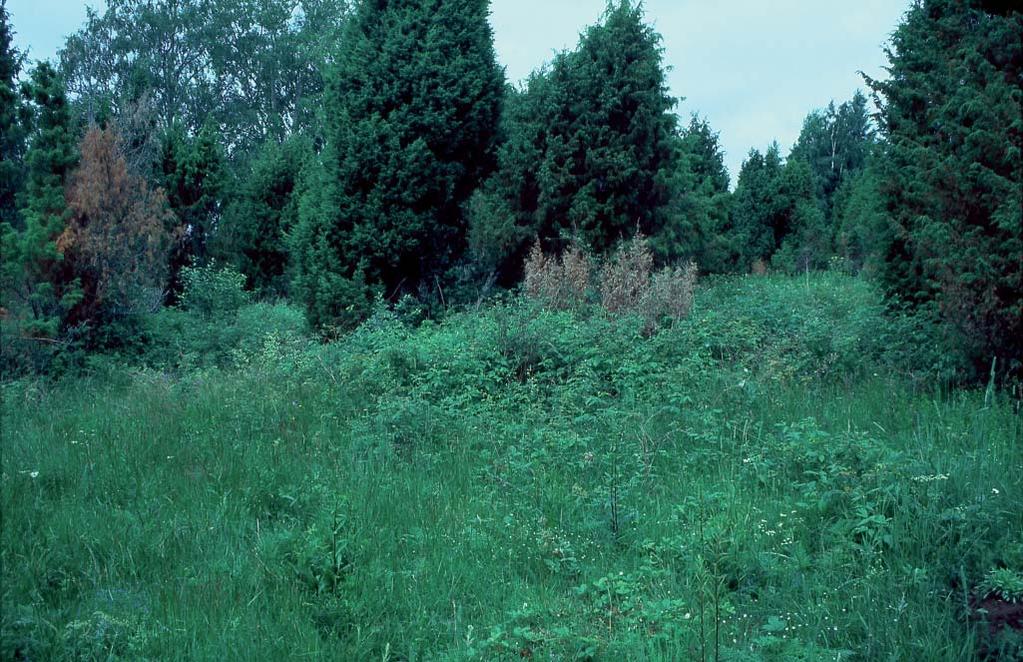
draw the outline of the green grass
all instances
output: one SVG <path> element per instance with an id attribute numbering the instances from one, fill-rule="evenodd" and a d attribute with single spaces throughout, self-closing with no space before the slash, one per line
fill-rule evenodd
<path id="1" fill-rule="evenodd" d="M 970 660 L 983 653 L 1009 660 L 1021 650 L 1008 631 L 996 637 L 967 617 L 973 592 L 994 569 L 1023 569 L 1023 427 L 1012 401 L 937 387 L 937 375 L 906 368 L 905 328 L 884 317 L 876 293 L 861 281 L 825 274 L 811 279 L 729 279 L 701 288 L 692 318 L 647 339 L 637 323 L 541 312 L 519 301 L 413 328 L 381 312 L 349 339 L 321 347 L 263 332 L 232 353 L 231 365 L 113 369 L 57 385 L 25 380 L 3 387 L 1 655 L 6 659 L 477 659 Z"/>

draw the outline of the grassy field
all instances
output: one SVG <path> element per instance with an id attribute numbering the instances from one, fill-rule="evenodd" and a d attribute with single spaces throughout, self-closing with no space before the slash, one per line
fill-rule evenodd
<path id="1" fill-rule="evenodd" d="M 703 660 L 922 660 L 1019 659 L 1020 633 L 977 618 L 978 601 L 1023 601 L 1023 430 L 1017 404 L 1006 393 L 944 389 L 935 373 L 908 368 L 910 325 L 885 318 L 877 292 L 861 281 L 826 273 L 813 277 L 724 280 L 701 288 L 691 318 L 648 338 L 634 321 L 538 310 L 519 300 L 418 325 L 406 324 L 407 315 L 380 313 L 350 338 L 320 346 L 295 333 L 244 337 L 219 365 L 204 364 L 203 353 L 172 349 L 175 365 L 97 368 L 95 375 L 57 384 L 23 381 L 3 386 L 2 563 L 2 659 Z"/>

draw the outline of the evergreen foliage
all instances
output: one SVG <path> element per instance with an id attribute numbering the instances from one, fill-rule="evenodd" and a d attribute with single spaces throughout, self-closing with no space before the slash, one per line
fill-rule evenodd
<path id="1" fill-rule="evenodd" d="M 21 201 L 21 215 L 24 220 L 24 229 L 18 230 L 6 222 L 0 230 L 3 235 L 3 282 L 11 307 L 17 306 L 24 315 L 23 331 L 28 335 L 49 338 L 57 337 L 68 312 L 80 299 L 81 292 L 57 243 L 71 216 L 64 195 L 69 175 L 77 161 L 76 142 L 71 130 L 71 116 L 62 81 L 52 66 L 44 62 L 33 68 L 30 81 L 23 87 L 23 94 L 31 105 L 33 129 L 25 159 L 27 168 L 25 184 Z"/>
<path id="2" fill-rule="evenodd" d="M 981 366 L 990 366 L 995 356 L 1014 371 L 1023 367 L 1023 153 L 1023 11 L 980 1 L 927 0 L 914 4 L 895 33 L 889 53 L 890 80 L 869 82 L 882 103 L 881 128 L 885 143 L 879 171 L 879 188 L 889 222 L 883 237 L 881 279 L 893 295 L 912 305 L 931 308 L 969 345 L 967 350 Z"/>
<path id="3" fill-rule="evenodd" d="M 169 290 L 171 301 L 175 300 L 181 289 L 180 272 L 182 268 L 204 261 L 208 256 L 208 241 L 216 226 L 221 214 L 223 196 L 227 188 L 227 172 L 224 166 L 224 155 L 214 129 L 208 124 L 196 134 L 189 134 L 181 124 L 175 124 L 162 140 L 158 179 L 165 192 L 175 220 L 171 231 L 176 241 L 169 259 Z"/>
<path id="4" fill-rule="evenodd" d="M 880 194 L 881 183 L 877 165 L 869 161 L 867 167 L 846 179 L 836 192 L 833 225 L 837 233 L 835 249 L 838 256 L 842 258 L 850 269 L 871 276 L 876 274 L 881 256 L 881 239 L 887 231 L 887 220 Z"/>
<path id="5" fill-rule="evenodd" d="M 790 272 L 804 272 L 810 269 L 823 269 L 833 254 L 834 232 L 827 220 L 826 214 L 815 192 L 813 172 L 809 163 L 803 159 L 790 157 L 785 164 L 780 182 L 778 204 L 773 222 L 777 251 L 771 260 L 774 265 Z"/>
<path id="6" fill-rule="evenodd" d="M 775 218 L 779 206 L 780 184 L 783 168 L 778 146 L 775 142 L 763 155 L 754 148 L 743 163 L 739 175 L 731 209 L 731 224 L 734 229 L 737 249 L 737 267 L 739 271 L 747 271 L 757 262 L 766 263 L 779 245 L 775 233 Z"/>
<path id="7" fill-rule="evenodd" d="M 627 0 L 611 3 L 600 24 L 587 28 L 575 51 L 559 54 L 548 69 L 532 75 L 523 93 L 515 94 L 509 104 L 508 140 L 499 152 L 500 170 L 474 204 L 473 234 L 479 246 L 493 240 L 498 246 L 478 252 L 500 257 L 494 261 L 503 281 L 514 282 L 520 274 L 521 260 L 531 236 L 538 236 L 548 252 L 559 252 L 575 237 L 602 254 L 638 230 L 656 240 L 671 220 L 669 206 L 678 156 L 674 99 L 667 90 L 659 35 L 643 21 L 642 7 Z"/>
<path id="8" fill-rule="evenodd" d="M 703 272 L 720 273 L 729 269 L 734 259 L 735 246 L 729 215 L 731 200 L 729 189 L 729 178 L 718 136 L 706 120 L 695 115 L 680 133 L 678 167 L 673 185 L 673 198 L 670 210 L 670 218 L 653 244 L 662 261 L 672 262 L 682 259 L 693 259 Z"/>
<path id="9" fill-rule="evenodd" d="M 345 36 L 337 66 L 331 74 L 324 104 L 326 147 L 302 206 L 294 244 L 296 273 L 293 288 L 316 326 L 347 325 L 360 318 L 366 301 L 376 292 L 392 298 L 403 292 L 436 292 L 442 297 L 441 281 L 465 250 L 466 223 L 462 205 L 493 168 L 504 75 L 496 62 L 486 0 L 430 0 L 426 2 L 371 0 L 361 4 Z"/>
<path id="10" fill-rule="evenodd" d="M 287 247 L 287 235 L 297 222 L 299 205 L 299 182 L 302 170 L 312 153 L 312 146 L 308 140 L 300 137 L 294 137 L 283 143 L 267 142 L 242 176 L 237 194 L 226 209 L 221 226 L 218 231 L 213 252 L 236 267 L 245 276 L 247 288 L 266 294 L 281 295 L 286 293 L 286 276 L 289 254 Z"/>
<path id="11" fill-rule="evenodd" d="M 27 117 L 18 92 L 18 80 L 24 57 L 12 44 L 13 32 L 6 6 L 6 0 L 0 0 L 0 223 L 8 223 L 14 228 L 20 228 L 17 206 L 17 196 L 23 184 L 25 173 L 24 159 Z"/>
<path id="12" fill-rule="evenodd" d="M 737 246 L 737 268 L 741 271 L 764 268 L 768 264 L 790 271 L 802 271 L 823 266 L 831 253 L 832 235 L 814 191 L 813 175 L 809 164 L 802 158 L 791 158 L 783 162 L 778 145 L 774 142 L 762 156 L 758 150 L 752 150 L 741 170 L 731 209 L 731 221 Z"/>

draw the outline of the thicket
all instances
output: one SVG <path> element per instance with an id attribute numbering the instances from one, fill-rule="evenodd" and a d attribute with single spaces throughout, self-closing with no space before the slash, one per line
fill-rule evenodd
<path id="1" fill-rule="evenodd" d="M 652 334 L 666 323 L 670 324 L 686 318 L 692 306 L 698 271 L 693 261 L 675 268 L 666 267 L 654 272 L 654 256 L 645 237 L 637 236 L 602 260 L 597 260 L 577 244 L 569 246 L 561 256 L 545 254 L 539 241 L 532 248 L 525 264 L 523 292 L 527 297 L 552 310 L 584 310 L 590 305 L 599 303 L 599 307 L 612 318 L 632 316 L 642 319 L 644 334 Z"/>
<path id="2" fill-rule="evenodd" d="M 1023 12 L 994 2 L 933 0 L 913 6 L 895 33 L 889 53 L 891 79 L 869 82 L 882 102 L 880 130 L 883 137 L 877 187 L 887 220 L 880 241 L 880 279 L 893 295 L 909 305 L 933 312 L 959 341 L 981 375 L 999 359 L 1005 368 L 1018 373 L 1023 365 L 1023 197 L 1023 43 Z"/>
<path id="3" fill-rule="evenodd" d="M 1019 11 L 990 3 L 929 0 L 914 4 L 894 34 L 889 52 L 891 80 L 866 82 L 880 111 L 874 119 L 862 92 L 808 114 L 795 145 L 750 151 L 732 190 L 717 135 L 704 118 L 679 123 L 666 83 L 661 39 L 635 2 L 620 0 L 522 86 L 507 85 L 495 57 L 486 0 L 414 2 L 235 0 L 217 9 L 197 0 L 157 6 L 114 0 L 66 41 L 58 66 L 40 63 L 26 76 L 5 8 L 0 27 L 0 136 L 5 372 L 46 369 L 62 354 L 132 345 L 152 300 L 178 306 L 187 270 L 217 262 L 240 271 L 253 297 L 299 303 L 311 325 L 327 338 L 356 328 L 380 305 L 413 296 L 429 318 L 522 286 L 531 246 L 553 257 L 576 245 L 600 262 L 640 234 L 648 237 L 654 269 L 684 274 L 692 260 L 701 274 L 843 271 L 878 279 L 886 288 L 892 313 L 937 323 L 944 348 L 967 360 L 964 380 L 1019 374 L 1021 363 L 1021 147 Z M 83 203 L 89 144 L 97 134 L 116 147 L 119 184 Z M 100 237 L 122 232 L 145 243 L 137 259 L 102 248 Z M 109 290 L 128 286 L 136 293 L 101 306 Z M 682 275 L 654 279 L 666 292 Z M 126 196 L 138 198 L 137 212 L 124 213 Z"/>
<path id="4" fill-rule="evenodd" d="M 316 659 L 585 657 L 591 659 L 805 659 L 918 657 L 925 660 L 1015 659 L 1021 648 L 1002 611 L 1016 598 L 1023 559 L 1019 414 L 1005 392 L 939 392 L 933 372 L 912 375 L 893 350 L 918 348 L 869 283 L 843 274 L 723 278 L 700 286 L 689 316 L 647 337 L 640 318 L 544 309 L 522 298 L 420 324 L 415 310 L 380 308 L 344 342 L 321 343 L 304 328 L 301 309 L 248 302 L 237 271 L 185 270 L 182 306 L 159 313 L 165 350 L 148 355 L 149 365 L 97 366 L 90 376 L 58 386 L 31 378 L 3 386 L 4 453 L 0 655 L 38 659 L 208 657 L 224 651 L 251 659 L 279 659 L 301 651 Z"/>

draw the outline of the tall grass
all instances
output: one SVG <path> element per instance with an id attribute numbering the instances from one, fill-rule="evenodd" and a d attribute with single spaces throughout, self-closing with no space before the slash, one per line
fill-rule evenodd
<path id="1" fill-rule="evenodd" d="M 1023 429 L 1011 401 L 974 392 L 939 389 L 884 338 L 897 335 L 869 286 L 837 275 L 809 279 L 730 279 L 700 289 L 690 317 L 648 338 L 642 321 L 537 309 L 518 302 L 413 328 L 384 311 L 344 341 L 319 347 L 258 337 L 228 365 L 179 369 L 125 368 L 55 386 L 26 380 L 3 387 L 1 655 L 6 659 L 727 659 L 732 660 L 857 659 L 962 660 L 1019 654 L 1009 630 L 992 631 L 975 619 L 976 588 L 993 568 L 1023 569 Z"/>

